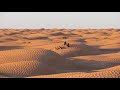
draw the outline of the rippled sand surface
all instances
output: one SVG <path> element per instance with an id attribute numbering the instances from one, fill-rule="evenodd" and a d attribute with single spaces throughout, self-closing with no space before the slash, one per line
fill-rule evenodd
<path id="1" fill-rule="evenodd" d="M 0 78 L 119 78 L 120 76 L 120 30 L 118 29 L 65 29 L 14 29 L 0 29 Z"/>

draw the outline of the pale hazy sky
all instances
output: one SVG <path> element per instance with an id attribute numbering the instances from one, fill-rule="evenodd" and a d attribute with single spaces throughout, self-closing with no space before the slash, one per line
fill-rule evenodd
<path id="1" fill-rule="evenodd" d="M 0 28 L 32 28 L 120 28 L 120 12 L 0 12 Z"/>

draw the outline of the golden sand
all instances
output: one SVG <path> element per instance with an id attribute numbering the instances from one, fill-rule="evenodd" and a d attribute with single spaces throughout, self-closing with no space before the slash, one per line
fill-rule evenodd
<path id="1" fill-rule="evenodd" d="M 27 78 L 120 78 L 120 30 L 116 29 L 105 29 L 95 30 L 76 29 L 72 30 L 68 29 L 38 29 L 34 30 L 32 29 L 23 29 L 19 30 L 15 29 L 1 29 L 0 32 L 0 78 L 20 78 L 18 77 Z"/>

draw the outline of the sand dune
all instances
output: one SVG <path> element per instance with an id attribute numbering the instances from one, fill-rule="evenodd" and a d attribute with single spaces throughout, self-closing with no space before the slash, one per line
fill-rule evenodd
<path id="1" fill-rule="evenodd" d="M 73 42 L 69 42 L 71 43 L 70 47 L 68 47 L 63 50 L 56 50 L 54 51 L 61 55 L 65 57 L 70 57 L 82 55 L 86 55 L 99 53 L 100 51 L 96 48 L 86 45 L 82 43 Z M 91 50 L 94 50 L 94 52 L 91 52 Z"/>
<path id="2" fill-rule="evenodd" d="M 120 78 L 120 30 L 118 29 L 56 29 L 58 28 L 51 29 L 47 29 L 41 28 L 43 29 L 0 29 L 0 78 L 20 78 L 18 77 L 25 78 Z"/>
<path id="3" fill-rule="evenodd" d="M 36 48 L 42 48 L 51 50 L 61 55 L 62 56 L 66 57 L 70 57 L 82 55 L 86 55 L 100 53 L 99 49 L 95 48 L 96 47 L 89 46 L 83 43 L 74 41 L 67 41 L 70 43 L 70 47 L 68 47 L 63 44 L 65 42 L 61 41 L 59 42 L 61 43 L 55 43 L 47 45 L 42 46 L 38 46 L 34 47 L 34 48 L 38 47 Z M 56 47 L 61 47 L 64 49 L 61 49 L 57 50 Z M 91 50 L 94 50 L 94 52 L 91 52 Z"/>
<path id="4" fill-rule="evenodd" d="M 99 70 L 97 71 L 106 71 L 111 70 L 112 71 L 113 70 L 120 71 L 120 65 L 116 66 L 114 66 L 112 67 Z"/>
<path id="5" fill-rule="evenodd" d="M 105 71 L 99 72 L 85 73 L 78 72 L 66 73 L 59 74 L 47 75 L 41 75 L 37 76 L 27 77 L 28 78 L 120 78 L 120 71 L 116 71 L 112 70 L 113 71 Z"/>
<path id="6" fill-rule="evenodd" d="M 105 56 L 99 55 L 92 55 L 88 56 L 81 56 L 70 58 L 71 60 L 75 61 L 75 62 L 78 66 L 79 68 L 91 70 L 96 70 L 103 69 L 111 67 L 113 67 L 120 64 L 120 56 L 115 57 L 111 55 L 103 55 Z"/>
<path id="7" fill-rule="evenodd" d="M 102 49 L 120 49 L 120 42 L 119 44 L 114 44 L 106 45 L 99 47 Z"/>
<path id="8" fill-rule="evenodd" d="M 41 74 L 46 74 L 56 72 L 56 70 L 68 69 L 70 69 L 68 68 L 73 69 L 74 67 L 71 68 L 72 65 L 74 65 L 72 62 L 65 59 L 63 57 L 56 53 L 52 51 L 43 49 L 15 49 L 17 50 L 12 50 L 4 51 L 0 52 L 0 73 L 2 73 L 12 76 L 17 77 L 21 77 L 34 75 Z"/>

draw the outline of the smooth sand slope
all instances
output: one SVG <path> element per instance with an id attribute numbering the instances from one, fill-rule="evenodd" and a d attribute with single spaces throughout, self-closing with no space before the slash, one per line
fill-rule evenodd
<path id="1" fill-rule="evenodd" d="M 44 29 L 0 29 L 0 78 L 52 78 L 120 78 L 120 30 L 118 29 L 46 29 L 42 28 Z"/>

